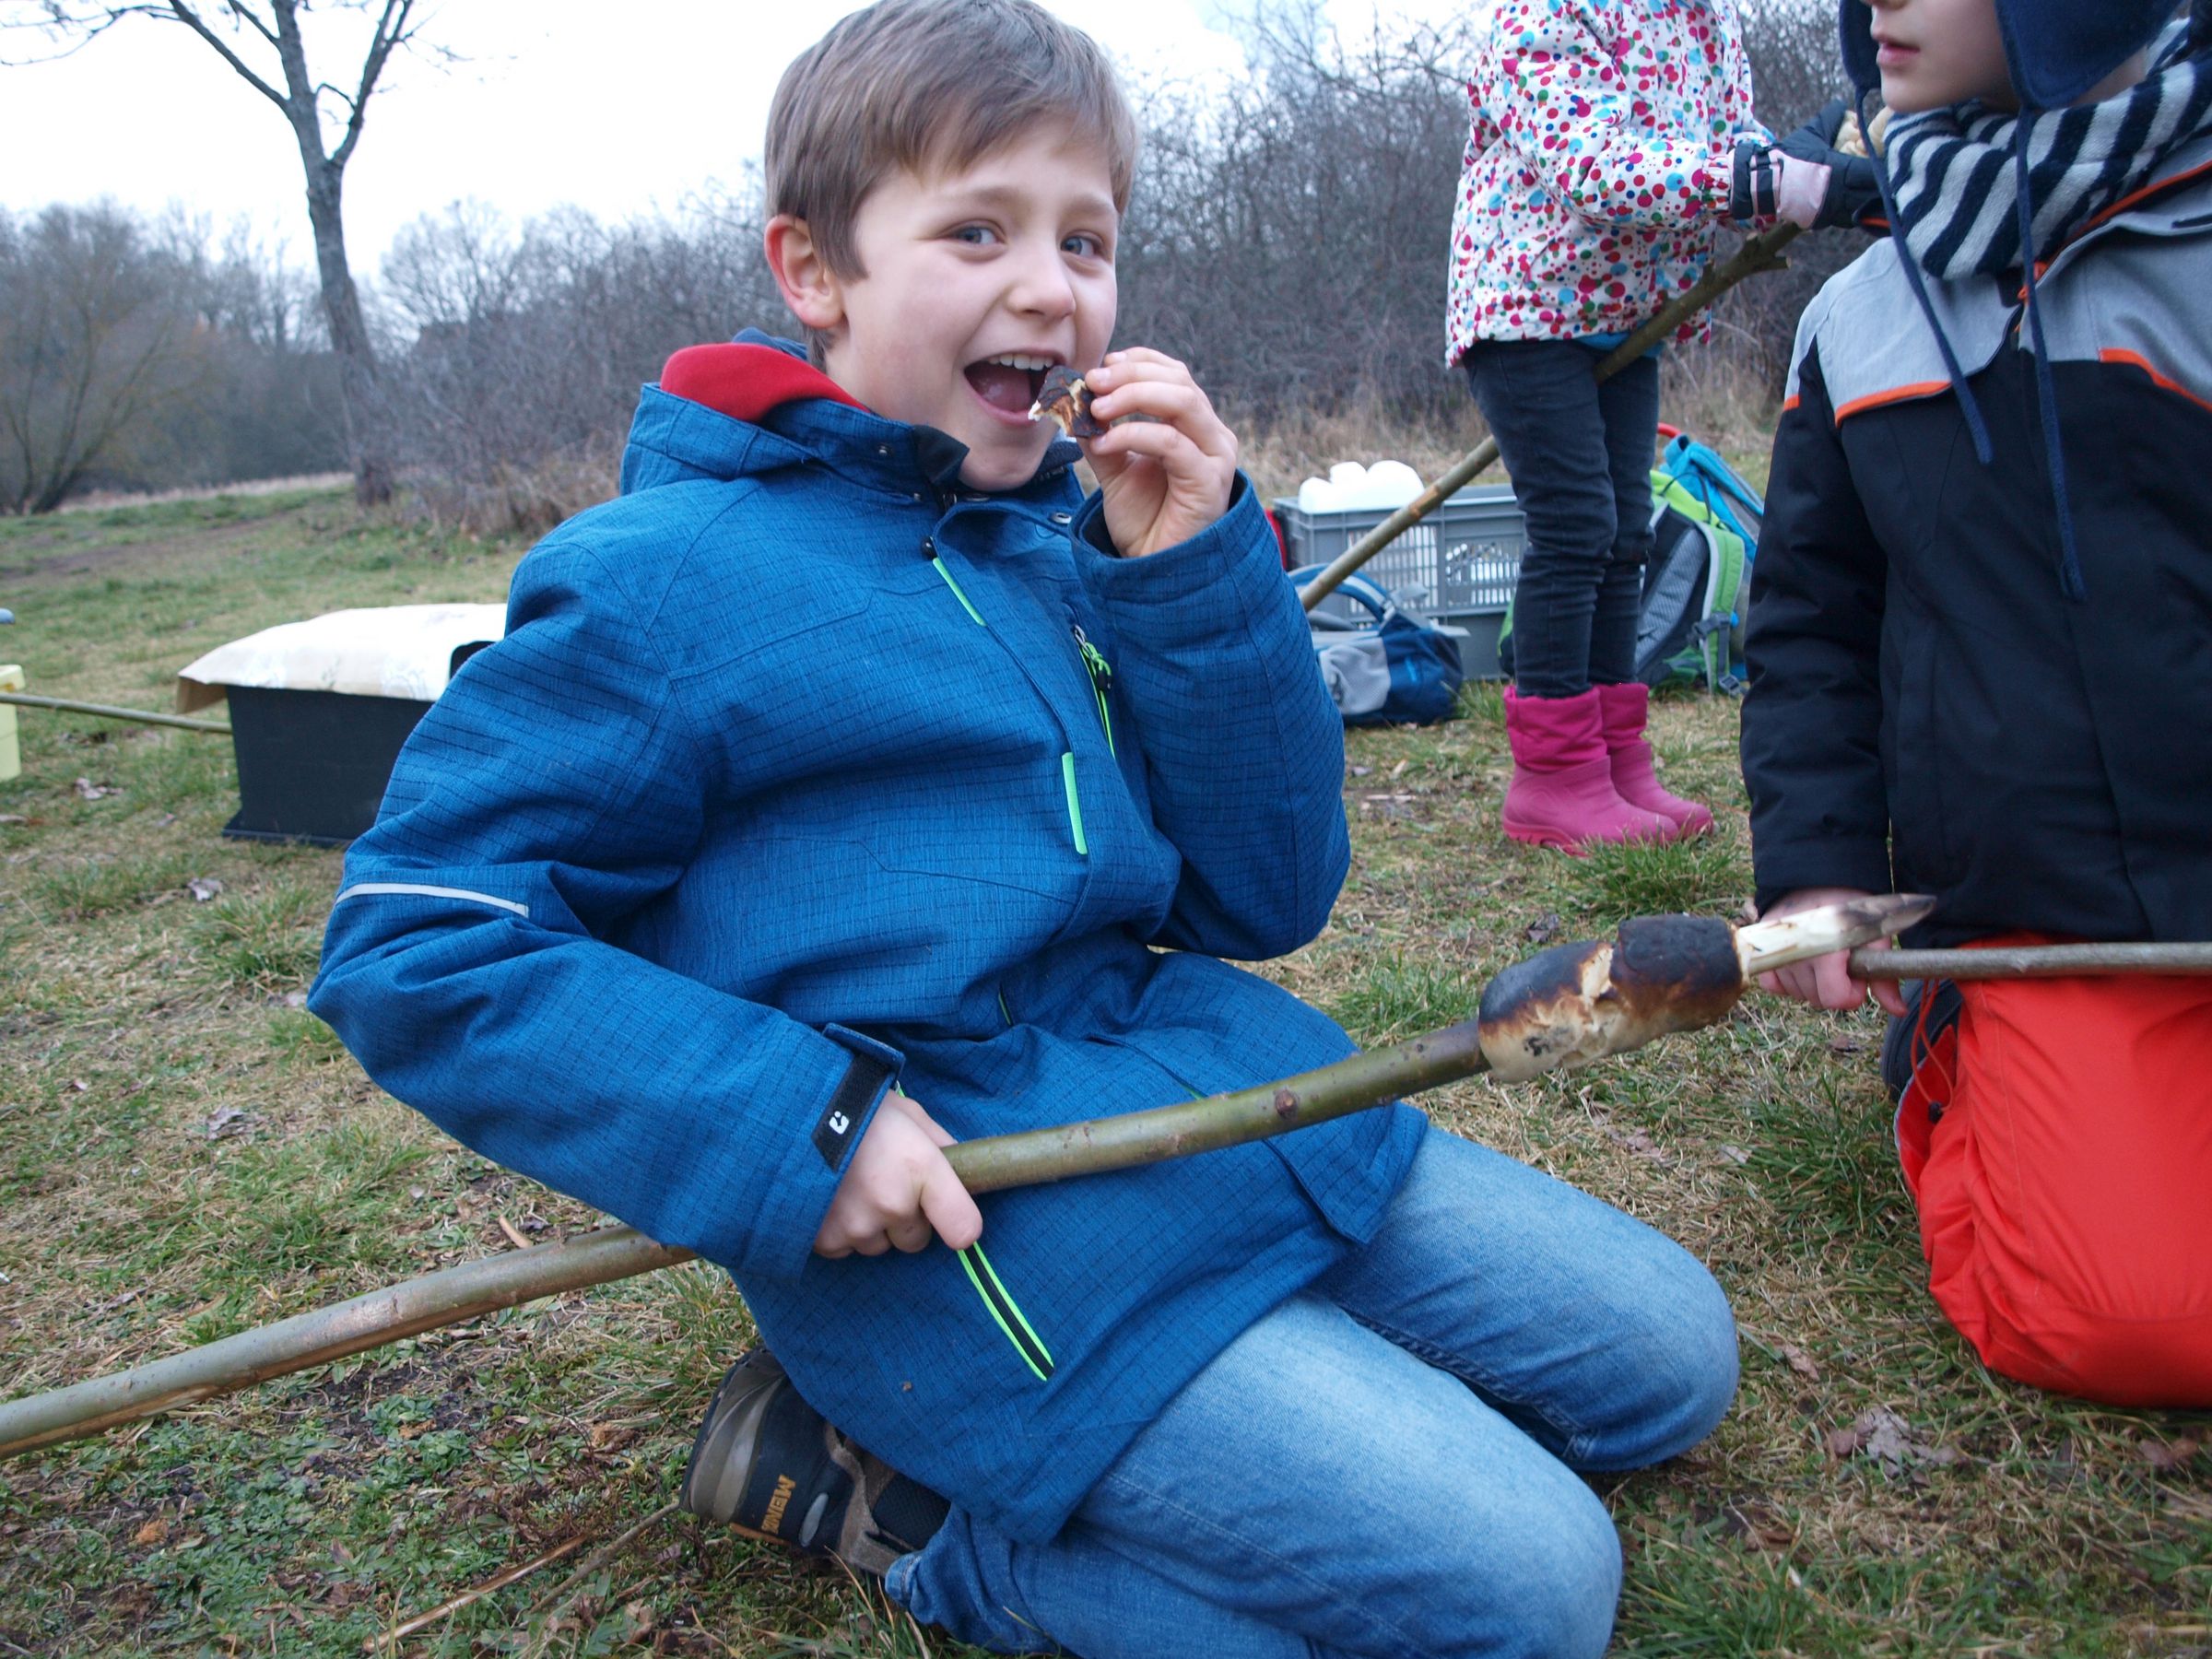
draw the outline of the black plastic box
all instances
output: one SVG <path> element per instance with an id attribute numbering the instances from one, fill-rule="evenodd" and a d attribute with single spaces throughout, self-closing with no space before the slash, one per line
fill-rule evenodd
<path id="1" fill-rule="evenodd" d="M 318 690 L 232 687 L 227 688 L 241 806 L 222 830 L 227 838 L 334 846 L 347 843 L 373 823 L 398 753 L 417 724 L 432 705 L 427 701 Z"/>

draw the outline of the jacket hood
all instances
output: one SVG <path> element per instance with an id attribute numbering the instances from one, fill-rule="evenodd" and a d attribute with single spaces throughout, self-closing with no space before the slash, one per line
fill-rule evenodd
<path id="1" fill-rule="evenodd" d="M 808 362 L 802 346 L 748 328 L 730 342 L 685 347 L 669 357 L 659 382 L 643 387 L 621 466 L 621 493 L 699 479 L 731 481 L 814 464 L 902 495 L 928 492 L 947 500 L 957 491 L 968 448 L 938 429 L 890 420 L 873 412 Z M 1063 474 L 1080 453 L 1077 445 L 1062 440 L 1047 449 L 1038 478 Z"/>

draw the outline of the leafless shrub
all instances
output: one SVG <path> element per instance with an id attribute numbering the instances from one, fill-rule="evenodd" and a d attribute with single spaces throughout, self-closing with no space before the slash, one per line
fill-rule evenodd
<path id="1" fill-rule="evenodd" d="M 194 315 L 175 296 L 171 252 L 152 245 L 134 218 L 108 205 L 86 208 L 51 207 L 21 223 L 0 214 L 0 512 L 50 512 L 97 466 L 143 437 L 156 410 L 188 389 L 201 371 Z"/>
<path id="2" fill-rule="evenodd" d="M 1136 94 L 1147 150 L 1120 249 L 1123 339 L 1179 354 L 1247 432 L 1269 433 L 1253 464 L 1289 485 L 1336 457 L 1395 447 L 1418 465 L 1464 450 L 1480 429 L 1463 383 L 1441 361 L 1449 224 L 1468 127 L 1466 23 L 1372 25 L 1364 33 L 1340 31 L 1313 0 L 1264 0 L 1246 28 L 1252 75 L 1230 86 L 1146 85 Z M 405 230 L 384 263 L 378 288 L 380 454 L 392 457 L 427 511 L 471 529 L 540 528 L 610 493 L 636 393 L 677 347 L 725 338 L 748 324 L 787 333 L 791 326 L 762 263 L 757 183 L 747 181 L 676 217 L 611 225 L 568 208 L 516 227 L 484 204 L 456 204 Z M 148 427 L 131 476 L 104 481 L 156 486 L 327 465 L 338 400 L 335 364 L 313 334 L 312 289 L 276 257 L 235 240 L 219 252 L 187 258 L 205 385 Z M 1801 309 L 1818 282 L 1859 251 L 1864 238 L 1834 232 L 1796 241 L 1788 273 L 1740 286 L 1716 308 L 1712 344 L 1669 354 L 1665 381 L 1669 418 L 1745 443 L 1769 416 Z M 1763 119 L 1786 132 L 1840 89 L 1830 10 L 1821 0 L 1746 0 L 1745 18 Z"/>
<path id="3" fill-rule="evenodd" d="M 110 203 L 54 206 L 18 218 L 0 211 L 0 512 L 45 512 L 90 489 L 159 489 L 320 469 L 338 456 L 335 373 L 319 344 L 300 326 L 312 301 L 301 279 L 239 233 L 214 248 L 206 228 L 172 216 L 153 223 Z"/>
<path id="4" fill-rule="evenodd" d="M 684 345 L 725 338 L 747 324 L 776 324 L 782 310 L 760 261 L 758 216 L 741 198 L 723 197 L 695 205 L 683 219 L 607 226 L 578 209 L 563 209 L 514 229 L 482 204 L 458 204 L 402 231 L 383 266 L 382 287 L 402 347 L 386 354 L 385 393 L 393 451 L 420 499 L 435 515 L 477 529 L 542 527 L 613 492 L 620 444 L 641 382 L 655 376 L 669 352 Z"/>

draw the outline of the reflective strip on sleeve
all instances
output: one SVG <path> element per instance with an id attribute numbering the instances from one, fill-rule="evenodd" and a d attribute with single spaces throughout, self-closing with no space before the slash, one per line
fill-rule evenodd
<path id="1" fill-rule="evenodd" d="M 333 901 L 334 905 L 359 896 L 392 895 L 441 898 L 489 905 L 528 918 L 528 908 L 521 902 L 471 890 L 419 884 L 368 882 L 356 884 L 342 890 Z"/>

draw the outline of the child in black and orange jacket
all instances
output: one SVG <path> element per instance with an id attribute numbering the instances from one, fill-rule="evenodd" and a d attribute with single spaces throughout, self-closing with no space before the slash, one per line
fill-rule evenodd
<path id="1" fill-rule="evenodd" d="M 1743 746 L 1760 906 L 1779 915 L 1857 889 L 1929 890 L 1942 904 L 1913 943 L 2212 938 L 2212 352 L 2198 311 L 2212 273 L 2212 29 L 2171 22 L 2172 0 L 2119 0 L 2092 9 L 2052 0 L 1842 0 L 1844 53 L 1863 90 L 1877 77 L 1892 116 L 1883 166 L 1893 234 L 1827 286 L 1803 320 L 1774 464 L 1750 618 Z M 1938 1303 L 1994 1370 L 2041 1386 L 2122 1404 L 2212 1406 L 2212 981 L 2112 978 L 1968 982 L 1874 992 L 1890 1012 L 1899 1144 Z M 1868 993 L 1840 955 L 1776 974 L 1776 988 L 1824 1007 L 1854 1006 Z"/>

